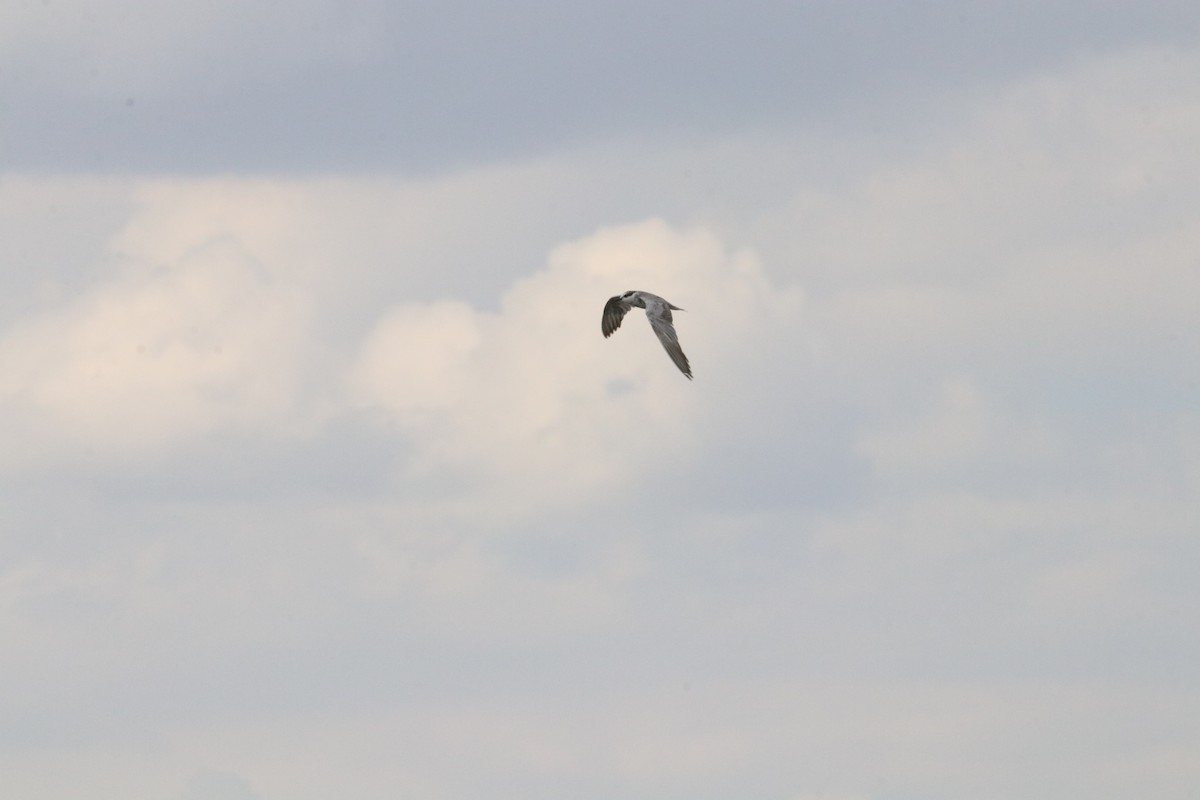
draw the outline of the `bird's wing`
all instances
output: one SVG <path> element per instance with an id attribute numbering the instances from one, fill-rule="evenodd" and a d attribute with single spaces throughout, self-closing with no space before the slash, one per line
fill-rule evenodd
<path id="1" fill-rule="evenodd" d="M 692 374 L 688 360 L 681 347 L 674 327 L 672 314 L 668 303 L 660 298 L 655 299 L 662 302 L 648 303 L 646 311 L 647 318 L 656 334 L 672 361 L 688 379 L 692 379 Z"/>
<path id="2" fill-rule="evenodd" d="M 618 329 L 624 317 L 633 306 L 622 300 L 620 296 L 614 296 L 607 301 L 602 316 L 602 334 L 607 338 Z"/>

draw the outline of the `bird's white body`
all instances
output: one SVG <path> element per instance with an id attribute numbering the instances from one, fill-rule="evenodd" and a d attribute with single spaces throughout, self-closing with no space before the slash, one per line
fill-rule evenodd
<path id="1" fill-rule="evenodd" d="M 645 308 L 647 318 L 667 353 L 673 362 L 688 379 L 693 379 L 689 363 L 679 344 L 673 323 L 672 310 L 685 310 L 672 304 L 660 296 L 647 292 L 634 290 L 611 298 L 606 303 L 602 318 L 602 333 L 606 338 L 618 329 L 625 315 L 634 307 Z"/>

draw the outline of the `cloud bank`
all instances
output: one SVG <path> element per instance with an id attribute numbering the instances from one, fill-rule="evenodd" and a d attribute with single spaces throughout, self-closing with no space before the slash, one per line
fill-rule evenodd
<path id="1" fill-rule="evenodd" d="M 1200 101 L 1196 53 L 1166 44 L 1077 59 L 958 102 L 925 126 L 843 136 L 800 124 L 722 132 L 686 141 L 617 140 L 434 175 L 202 176 L 7 173 L 0 185 L 4 302 L 0 312 L 0 548 L 0 638 L 4 640 L 0 772 L 21 797 L 323 797 L 348 790 L 356 796 L 807 797 L 1120 797 L 1152 787 L 1157 798 L 1189 797 L 1196 783 L 1195 523 L 1200 474 L 1195 193 Z M 655 291 L 684 307 L 676 323 L 697 380 L 681 378 L 636 312 L 610 340 L 598 331 L 604 299 L 627 288 Z"/>

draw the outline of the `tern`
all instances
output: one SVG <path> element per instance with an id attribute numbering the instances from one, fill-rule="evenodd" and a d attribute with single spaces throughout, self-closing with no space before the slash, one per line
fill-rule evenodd
<path id="1" fill-rule="evenodd" d="M 602 333 L 606 339 L 617 330 L 626 314 L 635 306 L 645 309 L 647 319 L 672 361 L 690 381 L 693 377 L 687 358 L 681 348 L 673 323 L 672 310 L 685 310 L 672 304 L 663 298 L 648 292 L 632 290 L 609 299 L 605 305 L 602 317 Z"/>

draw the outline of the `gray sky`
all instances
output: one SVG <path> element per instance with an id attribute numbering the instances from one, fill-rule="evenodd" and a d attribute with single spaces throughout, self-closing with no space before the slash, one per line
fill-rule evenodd
<path id="1" fill-rule="evenodd" d="M 1200 430 L 1200 41 L 1192 3 L 610 3 L 592 8 L 546 3 L 151 3 L 61 1 L 0 6 L 0 775 L 21 798 L 711 798 L 1191 798 L 1200 780 L 1199 588 Z M 634 287 L 668 296 L 696 381 L 680 377 L 636 310 L 609 341 L 598 330 L 604 300 Z"/>

